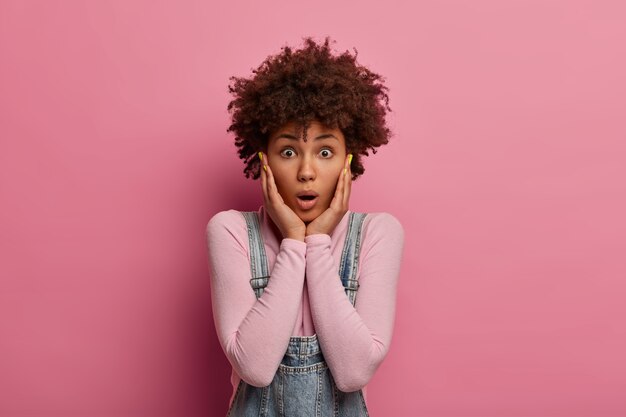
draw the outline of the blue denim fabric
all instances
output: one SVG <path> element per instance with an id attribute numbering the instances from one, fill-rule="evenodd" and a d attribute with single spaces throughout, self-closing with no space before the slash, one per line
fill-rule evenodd
<path id="1" fill-rule="evenodd" d="M 356 417 L 369 416 L 362 391 L 342 392 L 337 388 L 332 374 L 325 360 L 316 334 L 309 336 L 291 337 L 286 352 L 270 385 L 265 387 L 254 387 L 241 380 L 238 386 L 230 408 L 226 417 Z M 358 257 L 360 252 L 361 234 L 363 221 L 367 213 L 350 212 L 348 229 L 340 263 L 339 275 L 350 302 L 355 305 L 357 292 L 359 285 L 357 278 Z M 257 298 L 261 296 L 270 277 L 257 212 L 242 212 L 247 222 L 250 245 L 251 270 L 252 274 L 251 285 Z"/>

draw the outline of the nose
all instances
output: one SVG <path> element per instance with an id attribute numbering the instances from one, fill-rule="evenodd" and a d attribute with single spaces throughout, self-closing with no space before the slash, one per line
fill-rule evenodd
<path id="1" fill-rule="evenodd" d="M 301 161 L 298 172 L 298 177 L 299 181 L 303 182 L 310 181 L 315 179 L 315 171 L 314 162 L 312 161 L 310 156 L 305 156 Z"/>

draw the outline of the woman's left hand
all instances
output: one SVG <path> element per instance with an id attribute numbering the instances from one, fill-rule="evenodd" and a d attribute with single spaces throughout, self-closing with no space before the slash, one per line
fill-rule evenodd
<path id="1" fill-rule="evenodd" d="M 352 179 L 350 166 L 353 154 L 349 154 L 346 159 L 344 166 L 340 173 L 334 196 L 330 204 L 329 208 L 308 224 L 306 228 L 306 235 L 319 234 L 326 234 L 330 235 L 337 225 L 341 220 L 348 210 Z"/>

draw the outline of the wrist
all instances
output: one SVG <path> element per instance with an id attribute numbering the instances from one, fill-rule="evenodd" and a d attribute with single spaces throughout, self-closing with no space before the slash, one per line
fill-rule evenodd
<path id="1" fill-rule="evenodd" d="M 307 230 L 305 234 L 305 236 L 308 236 L 318 234 L 330 234 L 322 231 L 316 230 L 311 229 L 313 230 Z"/>
<path id="2" fill-rule="evenodd" d="M 304 238 L 306 234 L 306 229 L 305 227 L 299 228 L 293 228 L 285 230 L 282 234 L 283 238 L 287 238 L 304 241 Z"/>

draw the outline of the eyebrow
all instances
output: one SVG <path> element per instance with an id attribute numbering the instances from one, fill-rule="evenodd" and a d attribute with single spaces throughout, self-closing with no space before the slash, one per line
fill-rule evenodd
<path id="1" fill-rule="evenodd" d="M 293 135 L 287 133 L 283 133 L 275 137 L 275 140 L 282 138 L 290 139 L 295 140 L 299 140 L 299 138 Z M 331 138 L 338 140 L 339 139 L 332 134 L 328 133 L 316 137 L 314 140 L 324 139 Z"/>

